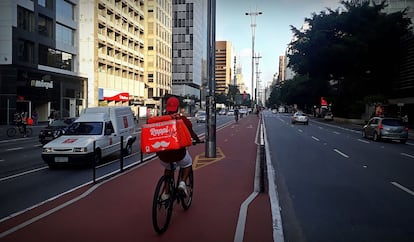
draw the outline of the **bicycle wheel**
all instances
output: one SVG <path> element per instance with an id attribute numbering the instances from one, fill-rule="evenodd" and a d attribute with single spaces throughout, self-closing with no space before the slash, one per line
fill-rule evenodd
<path id="1" fill-rule="evenodd" d="M 14 137 L 15 136 L 17 132 L 15 128 L 13 127 L 9 128 L 8 127 L 6 134 L 7 132 L 7 136 L 10 137 Z"/>
<path id="2" fill-rule="evenodd" d="M 27 128 L 26 130 L 26 134 L 27 136 L 31 136 L 32 134 L 32 129 L 31 128 Z"/>
<path id="3" fill-rule="evenodd" d="M 192 168 L 186 180 L 185 181 L 188 194 L 188 196 L 184 197 L 180 197 L 181 201 L 182 207 L 186 210 L 191 206 L 194 186 L 194 180 L 193 171 Z M 180 172 L 179 177 L 181 177 L 181 169 Z"/>
<path id="4" fill-rule="evenodd" d="M 172 184 L 169 177 L 163 175 L 158 182 L 155 191 L 153 199 L 152 214 L 153 226 L 155 230 L 158 234 L 161 234 L 167 230 L 171 217 L 172 213 L 174 198 L 171 194 L 173 190 Z M 167 186 L 169 186 L 168 191 L 170 191 L 170 196 L 164 200 L 162 197 L 163 192 L 165 191 Z"/>

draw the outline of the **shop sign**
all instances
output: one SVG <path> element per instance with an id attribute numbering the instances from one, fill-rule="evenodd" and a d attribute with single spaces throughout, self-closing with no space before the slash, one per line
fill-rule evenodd
<path id="1" fill-rule="evenodd" d="M 109 97 L 104 97 L 104 100 L 111 101 L 129 101 L 129 93 L 123 92 L 125 93 L 120 93 L 116 95 Z"/>
<path id="2" fill-rule="evenodd" d="M 50 89 L 48 88 L 53 89 L 53 81 L 36 80 L 31 80 L 31 87 L 35 87 L 48 89 Z"/>

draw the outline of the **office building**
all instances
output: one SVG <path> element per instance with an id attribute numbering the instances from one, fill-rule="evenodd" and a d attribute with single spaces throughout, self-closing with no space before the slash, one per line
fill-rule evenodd
<path id="1" fill-rule="evenodd" d="M 131 105 L 134 112 L 138 113 L 138 107 L 145 104 L 144 100 L 145 94 L 144 63 L 144 58 L 145 54 L 144 49 L 144 0 L 138 0 L 134 1 L 126 0 L 83 0 L 78 2 L 80 3 L 80 13 L 79 17 L 80 29 L 79 41 L 80 51 L 80 69 L 81 73 L 87 73 L 88 77 L 88 106 L 122 106 Z"/>
<path id="2" fill-rule="evenodd" d="M 230 41 L 216 41 L 215 65 L 215 70 L 216 92 L 218 94 L 227 94 L 229 85 L 233 84 L 232 77 L 232 48 Z"/>
<path id="3" fill-rule="evenodd" d="M 200 99 L 200 87 L 204 86 L 207 81 L 206 75 L 207 53 L 206 55 L 207 45 L 207 1 L 199 0 L 173 0 L 172 49 L 172 94 L 179 96 Z"/>
<path id="4" fill-rule="evenodd" d="M 0 5 L 0 61 L 0 124 L 10 124 L 16 111 L 25 112 L 30 116 L 35 109 L 39 116 L 38 121 L 46 121 L 52 112 L 58 117 L 77 116 L 86 103 L 87 79 L 85 75 L 80 74 L 78 45 L 79 27 L 77 19 L 79 15 L 79 0 L 1 0 Z"/>

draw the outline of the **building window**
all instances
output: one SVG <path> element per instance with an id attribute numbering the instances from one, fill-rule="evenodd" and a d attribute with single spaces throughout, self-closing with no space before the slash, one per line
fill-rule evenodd
<path id="1" fill-rule="evenodd" d="M 74 8 L 72 4 L 64 0 L 57 0 L 56 3 L 56 9 L 57 15 L 58 15 L 66 19 L 74 20 Z"/>
<path id="2" fill-rule="evenodd" d="M 57 23 L 56 26 L 56 41 L 59 42 L 64 43 L 68 45 L 73 46 L 74 42 L 74 31 L 70 28 L 64 26 Z"/>
<path id="3" fill-rule="evenodd" d="M 38 33 L 44 36 L 51 37 L 53 37 L 53 23 L 52 19 L 48 18 L 44 16 L 39 15 L 38 24 Z"/>
<path id="4" fill-rule="evenodd" d="M 154 81 L 153 76 L 153 74 L 148 74 L 148 82 L 152 82 L 151 83 Z"/>
<path id="5" fill-rule="evenodd" d="M 148 88 L 148 98 L 153 98 L 154 94 L 153 92 L 153 88 Z"/>
<path id="6" fill-rule="evenodd" d="M 18 40 L 18 47 L 17 51 L 18 59 L 19 61 L 31 64 L 34 64 L 34 43 L 29 41 L 23 40 Z"/>
<path id="7" fill-rule="evenodd" d="M 73 71 L 73 55 L 65 52 L 53 49 L 43 45 L 39 45 L 39 64 L 66 70 Z"/>
<path id="8" fill-rule="evenodd" d="M 51 9 L 53 9 L 53 0 L 38 0 L 38 5 L 39 5 L 46 8 Z"/>
<path id="9" fill-rule="evenodd" d="M 34 13 L 26 9 L 19 6 L 18 5 L 17 12 L 17 27 L 20 29 L 25 30 L 29 32 L 34 32 L 35 27 L 34 14 Z"/>

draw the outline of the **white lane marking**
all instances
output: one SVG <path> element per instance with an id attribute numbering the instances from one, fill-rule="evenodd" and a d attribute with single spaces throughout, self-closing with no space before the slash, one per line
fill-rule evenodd
<path id="1" fill-rule="evenodd" d="M 349 156 L 342 152 L 337 149 L 334 149 L 334 151 L 346 158 L 349 158 Z"/>
<path id="2" fill-rule="evenodd" d="M 299 132 L 303 132 L 303 130 L 299 129 L 298 130 Z"/>
<path id="3" fill-rule="evenodd" d="M 409 157 L 414 159 L 414 156 L 412 155 L 411 155 L 404 153 L 400 153 L 401 155 Z"/>
<path id="4" fill-rule="evenodd" d="M 405 144 L 409 145 L 414 146 L 414 143 L 410 143 L 408 142 Z"/>
<path id="5" fill-rule="evenodd" d="M 281 208 L 279 204 L 279 199 L 277 191 L 277 187 L 275 182 L 276 180 L 276 172 L 271 161 L 272 159 L 268 145 L 265 145 L 266 155 L 267 178 L 268 182 L 268 191 L 270 199 L 272 216 L 273 236 L 273 241 L 277 241 L 284 242 L 283 226 L 282 221 L 281 212 Z M 269 143 L 267 136 L 266 127 L 264 124 L 264 137 L 267 144 Z"/>
<path id="6" fill-rule="evenodd" d="M 324 128 L 320 126 L 318 128 L 322 130 Z"/>
<path id="7" fill-rule="evenodd" d="M 313 136 L 312 135 L 312 139 L 316 140 L 317 141 L 321 141 L 319 139 Z"/>
<path id="8" fill-rule="evenodd" d="M 414 191 L 411 190 L 407 188 L 396 182 L 391 182 L 391 184 L 408 193 L 413 196 L 414 196 Z"/>
<path id="9" fill-rule="evenodd" d="M 358 141 L 369 144 L 370 142 L 366 140 L 358 139 Z"/>
<path id="10" fill-rule="evenodd" d="M 18 147 L 14 148 L 6 149 L 6 151 L 14 151 L 23 149 L 25 147 Z"/>
<path id="11" fill-rule="evenodd" d="M 332 133 L 339 135 L 341 133 L 339 132 L 335 131 Z"/>
<path id="12" fill-rule="evenodd" d="M 4 162 L 5 160 L 4 159 L 0 159 L 0 162 Z"/>
<path id="13" fill-rule="evenodd" d="M 0 182 L 14 178 L 28 174 L 36 172 L 41 170 L 48 169 L 48 166 L 45 166 L 40 168 L 32 170 L 31 170 L 24 172 L 20 173 L 10 176 L 2 178 L 0 178 Z"/>

